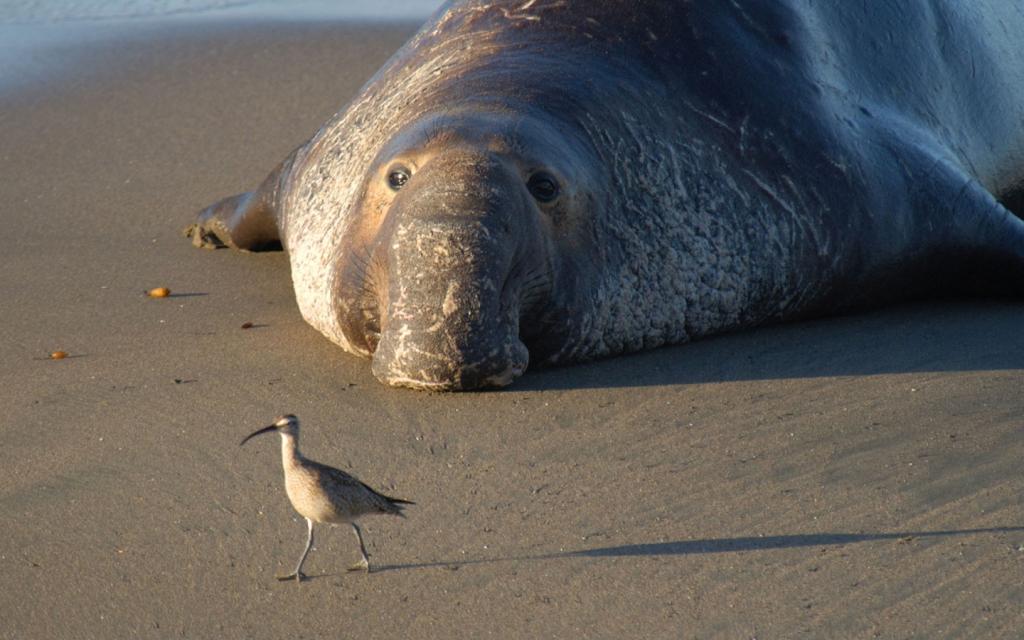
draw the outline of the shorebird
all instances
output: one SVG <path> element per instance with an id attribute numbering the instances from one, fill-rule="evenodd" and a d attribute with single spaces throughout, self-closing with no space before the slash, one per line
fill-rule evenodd
<path id="1" fill-rule="evenodd" d="M 304 458 L 298 448 L 299 422 L 295 415 L 288 414 L 280 417 L 272 424 L 254 432 L 241 441 L 240 446 L 255 436 L 275 431 L 282 436 L 282 458 L 287 495 L 294 509 L 307 520 L 308 537 L 306 546 L 293 573 L 285 576 L 277 576 L 278 580 L 301 580 L 305 577 L 301 569 L 313 543 L 313 523 L 349 524 L 357 537 L 362 560 L 348 569 L 370 571 L 369 561 L 356 519 L 364 515 L 385 514 L 403 517 L 402 508 L 415 502 L 383 495 L 344 471 Z"/>

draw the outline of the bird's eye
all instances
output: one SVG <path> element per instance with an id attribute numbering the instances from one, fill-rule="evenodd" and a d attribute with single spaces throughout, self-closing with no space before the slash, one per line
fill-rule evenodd
<path id="1" fill-rule="evenodd" d="M 549 174 L 543 172 L 539 172 L 532 175 L 527 182 L 527 186 L 532 196 L 541 203 L 549 203 L 555 200 L 559 194 L 559 186 L 557 180 Z"/>
<path id="2" fill-rule="evenodd" d="M 387 177 L 388 185 L 392 190 L 397 191 L 401 189 L 407 183 L 410 178 L 410 173 L 408 169 L 402 166 L 398 166 L 391 169 Z"/>

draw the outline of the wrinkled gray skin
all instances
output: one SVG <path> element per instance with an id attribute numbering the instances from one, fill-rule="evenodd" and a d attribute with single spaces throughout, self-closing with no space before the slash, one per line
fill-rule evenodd
<path id="1" fill-rule="evenodd" d="M 256 191 L 222 201 L 205 210 L 189 231 L 196 245 L 259 249 L 280 242 L 290 255 L 296 298 L 305 319 L 348 352 L 372 358 L 373 374 L 387 384 L 443 390 L 506 385 L 533 365 L 573 362 L 686 341 L 710 334 L 932 292 L 1021 293 L 1024 271 L 1024 223 L 1009 211 L 1024 202 L 1024 16 L 1016 3 L 994 0 L 870 3 L 736 0 L 732 2 L 540 0 L 451 2 L 374 76 L 353 101 L 292 155 Z M 404 171 L 409 180 L 394 187 L 388 179 Z"/>

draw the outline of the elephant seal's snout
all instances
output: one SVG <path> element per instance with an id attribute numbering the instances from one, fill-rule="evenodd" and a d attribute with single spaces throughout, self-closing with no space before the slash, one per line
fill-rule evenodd
<path id="1" fill-rule="evenodd" d="M 484 154 L 454 154 L 428 165 L 409 181 L 391 207 L 388 240 L 380 244 L 386 253 L 387 291 L 380 312 L 380 339 L 373 356 L 372 373 L 389 385 L 438 390 L 461 390 L 508 385 L 525 371 L 530 355 L 519 334 L 521 308 L 520 287 L 524 254 L 540 251 L 536 219 L 523 194 L 520 181 L 503 163 Z"/>

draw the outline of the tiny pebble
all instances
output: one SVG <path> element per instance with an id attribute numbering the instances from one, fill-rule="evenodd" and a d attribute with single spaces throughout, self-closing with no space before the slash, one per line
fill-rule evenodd
<path id="1" fill-rule="evenodd" d="M 169 296 L 171 292 L 168 288 L 164 287 L 158 287 L 150 290 L 147 293 L 148 296 L 154 298 L 164 298 Z"/>
<path id="2" fill-rule="evenodd" d="M 253 327 L 254 326 L 252 322 L 246 322 L 241 325 L 241 329 L 249 329 Z"/>
<path id="3" fill-rule="evenodd" d="M 51 353 L 49 357 L 53 360 L 58 360 L 66 358 L 69 354 L 67 352 L 58 350 Z"/>

